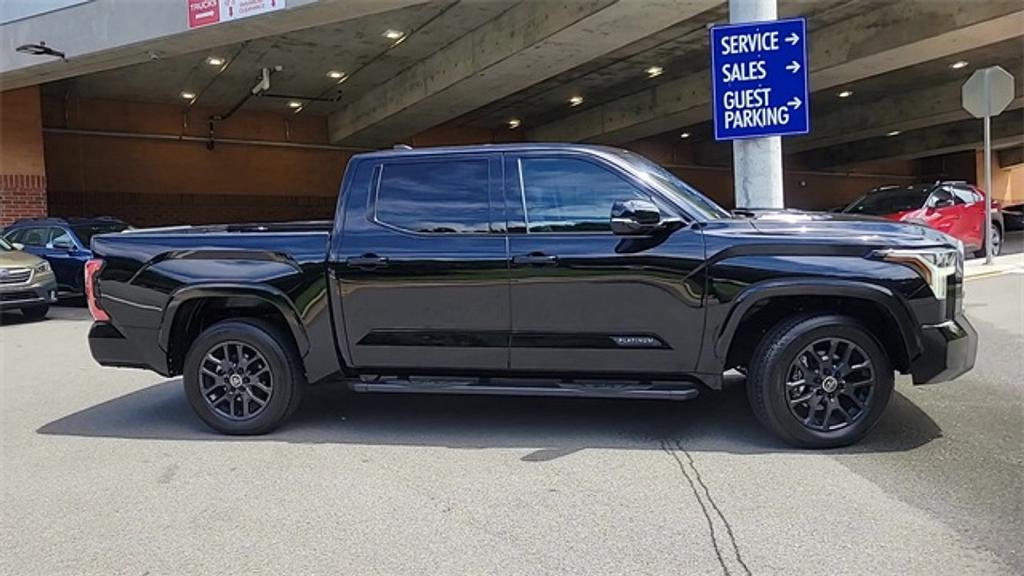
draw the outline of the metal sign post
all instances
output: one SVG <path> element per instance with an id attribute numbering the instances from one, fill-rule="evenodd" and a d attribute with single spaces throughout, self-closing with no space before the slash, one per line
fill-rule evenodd
<path id="1" fill-rule="evenodd" d="M 1014 98 L 1014 77 L 1000 66 L 993 66 L 975 71 L 962 88 L 962 107 L 977 118 L 983 118 L 984 137 L 985 221 L 984 239 L 986 256 L 985 264 L 992 264 L 992 216 L 991 151 L 991 117 L 999 116 Z"/>

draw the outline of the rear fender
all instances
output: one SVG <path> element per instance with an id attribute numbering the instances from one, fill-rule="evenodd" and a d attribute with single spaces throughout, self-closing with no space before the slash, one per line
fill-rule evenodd
<path id="1" fill-rule="evenodd" d="M 202 298 L 218 298 L 249 297 L 268 303 L 276 308 L 285 320 L 293 336 L 300 355 L 304 357 L 309 349 L 309 339 L 298 312 L 291 300 L 281 290 L 265 284 L 208 283 L 191 285 L 173 293 L 165 309 L 159 333 L 159 344 L 165 352 L 169 350 L 171 333 L 181 305 L 191 300 Z"/>

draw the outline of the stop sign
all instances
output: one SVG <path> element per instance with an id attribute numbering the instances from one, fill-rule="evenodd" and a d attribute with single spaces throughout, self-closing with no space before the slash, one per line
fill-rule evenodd
<path id="1" fill-rule="evenodd" d="M 962 105 L 964 109 L 977 118 L 997 116 L 1007 107 L 1014 97 L 1014 79 L 1012 75 L 1000 66 L 992 66 L 974 72 L 962 88 Z"/>

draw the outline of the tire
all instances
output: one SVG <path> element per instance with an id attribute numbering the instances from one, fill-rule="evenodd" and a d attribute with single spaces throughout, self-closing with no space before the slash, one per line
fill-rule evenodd
<path id="1" fill-rule="evenodd" d="M 990 238 L 993 247 L 992 254 L 993 257 L 998 256 L 1001 252 L 1003 241 L 1003 230 L 997 223 L 993 222 L 992 225 L 992 238 Z M 982 248 L 974 254 L 977 257 L 982 258 L 986 256 L 986 246 L 983 244 Z"/>
<path id="2" fill-rule="evenodd" d="M 254 319 L 223 321 L 208 328 L 195 340 L 186 356 L 183 373 L 184 388 L 190 404 L 201 420 L 216 431 L 230 435 L 257 435 L 269 433 L 285 422 L 298 407 L 306 382 L 299 355 L 291 339 L 270 323 Z"/>
<path id="3" fill-rule="evenodd" d="M 48 314 L 50 306 L 46 304 L 21 308 L 22 315 L 29 320 L 41 320 Z"/>
<path id="4" fill-rule="evenodd" d="M 789 444 L 805 448 L 828 448 L 845 446 L 855 443 L 865 436 L 878 421 L 889 403 L 894 387 L 894 372 L 888 356 L 874 336 L 854 318 L 839 315 L 811 314 L 784 320 L 770 330 L 754 351 L 747 382 L 747 393 L 753 412 L 762 425 Z M 869 373 L 873 384 L 863 384 Z M 841 356 L 849 349 L 845 364 Z M 817 369 L 811 358 L 819 359 Z M 830 348 L 832 342 L 840 343 L 834 348 Z M 805 397 L 810 398 L 803 402 L 795 402 Z M 826 373 L 822 380 L 818 371 Z M 789 384 L 804 381 L 804 385 Z"/>

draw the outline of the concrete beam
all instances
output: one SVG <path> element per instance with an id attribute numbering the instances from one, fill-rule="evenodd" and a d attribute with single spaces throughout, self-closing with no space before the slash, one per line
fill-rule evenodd
<path id="1" fill-rule="evenodd" d="M 966 3 L 914 0 L 895 3 L 811 32 L 808 45 L 811 89 L 815 91 L 829 89 L 869 77 L 1017 37 L 1024 28 L 1024 12 L 1018 2 L 980 2 Z M 549 141 L 587 141 L 620 144 L 707 120 L 711 117 L 710 70 L 669 82 L 581 112 L 530 131 L 530 139 Z"/>
<path id="2" fill-rule="evenodd" d="M 8 90 L 145 62 L 154 54 L 164 57 L 193 52 L 259 37 L 281 34 L 325 24 L 352 19 L 423 3 L 428 0 L 288 0 L 288 9 L 192 30 L 188 28 L 187 2 L 183 0 L 147 0 L 144 5 L 136 0 L 96 0 L 87 3 L 3 25 L 0 37 L 0 90 Z M 68 55 L 65 62 L 50 57 L 20 54 L 14 50 L 18 45 L 41 42 Z"/>
<path id="3" fill-rule="evenodd" d="M 339 143 L 374 146 L 387 145 L 467 113 L 491 102 L 526 88 L 539 81 L 574 68 L 598 56 L 620 48 L 717 5 L 721 0 L 582 0 L 568 2 L 550 2 L 543 0 L 527 0 L 425 59 L 330 117 L 329 128 L 331 141 Z"/>
<path id="4" fill-rule="evenodd" d="M 891 137 L 884 136 L 854 143 L 817 149 L 797 155 L 799 165 L 812 170 L 846 165 L 881 159 L 910 159 L 981 148 L 983 140 L 982 120 L 971 119 L 944 125 L 931 127 Z M 1024 110 L 1017 108 L 992 119 L 992 138 L 994 147 L 1024 144 Z"/>

